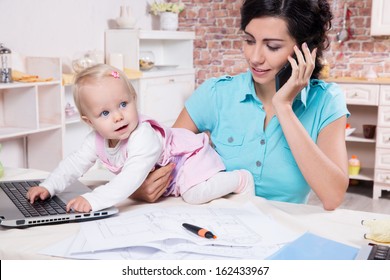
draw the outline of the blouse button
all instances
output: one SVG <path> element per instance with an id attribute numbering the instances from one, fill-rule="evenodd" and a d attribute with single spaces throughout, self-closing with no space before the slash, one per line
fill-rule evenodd
<path id="1" fill-rule="evenodd" d="M 264 145 L 265 144 L 265 140 L 263 138 L 260 142 L 261 145 Z"/>
<path id="2" fill-rule="evenodd" d="M 234 140 L 234 138 L 232 137 L 230 137 L 227 139 L 228 143 L 232 143 Z"/>
<path id="3" fill-rule="evenodd" d="M 256 161 L 256 166 L 259 167 L 262 165 L 260 161 Z"/>

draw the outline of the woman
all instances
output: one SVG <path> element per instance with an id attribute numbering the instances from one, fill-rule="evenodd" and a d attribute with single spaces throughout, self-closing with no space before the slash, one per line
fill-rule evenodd
<path id="1" fill-rule="evenodd" d="M 241 28 L 244 34 L 243 52 L 249 67 L 249 71 L 233 77 L 227 76 L 211 79 L 203 83 L 187 101 L 174 126 L 187 128 L 196 133 L 208 130 L 216 150 L 222 158 L 228 170 L 245 168 L 254 175 L 256 195 L 274 200 L 298 203 L 306 203 L 309 192 L 314 191 L 321 201 L 325 209 L 330 210 L 337 208 L 342 202 L 348 185 L 347 156 L 345 141 L 345 126 L 348 113 L 343 93 L 337 85 L 318 80 L 319 74 L 323 66 L 321 62 L 323 51 L 328 45 L 327 32 L 331 27 L 332 14 L 327 0 L 244 0 L 241 10 Z M 167 166 L 150 175 L 139 192 L 133 197 L 155 202 L 164 190 L 172 167 Z M 276 92 L 275 83 L 275 76 L 286 63 L 291 63 L 292 73 L 286 84 Z"/>

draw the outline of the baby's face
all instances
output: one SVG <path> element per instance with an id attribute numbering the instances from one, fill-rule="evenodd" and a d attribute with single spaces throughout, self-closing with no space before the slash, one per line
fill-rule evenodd
<path id="1" fill-rule="evenodd" d="M 81 118 L 94 129 L 103 137 L 112 141 L 110 141 L 114 146 L 120 140 L 127 139 L 137 126 L 138 124 L 138 115 L 135 97 L 130 96 L 128 87 L 124 82 L 117 78 L 111 77 L 107 77 L 98 82 L 83 86 L 80 96 L 81 105 L 86 115 Z"/>

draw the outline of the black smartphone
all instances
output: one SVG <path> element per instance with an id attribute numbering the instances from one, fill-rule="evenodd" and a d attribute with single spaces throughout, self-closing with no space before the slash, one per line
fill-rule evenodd
<path id="1" fill-rule="evenodd" d="M 290 62 L 287 62 L 277 74 L 276 73 L 275 79 L 276 91 L 278 91 L 287 81 L 291 76 L 292 72 L 292 68 Z"/>

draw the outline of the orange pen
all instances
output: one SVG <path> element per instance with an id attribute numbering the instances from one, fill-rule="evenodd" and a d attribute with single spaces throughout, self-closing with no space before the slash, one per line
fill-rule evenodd
<path id="1" fill-rule="evenodd" d="M 182 226 L 186 229 L 193 233 L 197 234 L 198 236 L 210 239 L 212 238 L 215 239 L 217 238 L 212 232 L 206 229 L 193 225 L 185 223 L 183 223 Z"/>

